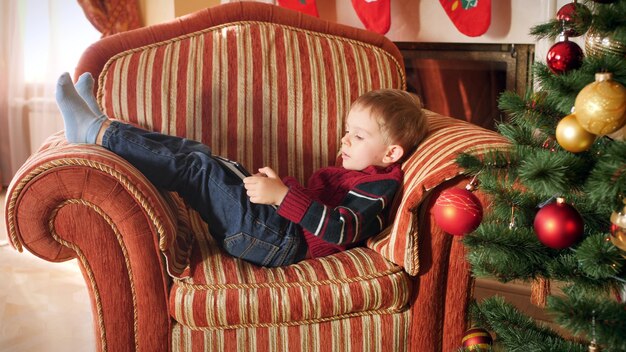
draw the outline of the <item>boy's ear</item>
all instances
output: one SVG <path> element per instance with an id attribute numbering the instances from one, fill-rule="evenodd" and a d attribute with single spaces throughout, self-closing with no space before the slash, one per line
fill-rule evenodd
<path id="1" fill-rule="evenodd" d="M 400 160 L 404 154 L 404 152 L 403 148 L 399 145 L 391 145 L 387 147 L 387 151 L 383 159 L 384 164 L 385 163 L 390 163 L 388 164 L 394 163 Z"/>

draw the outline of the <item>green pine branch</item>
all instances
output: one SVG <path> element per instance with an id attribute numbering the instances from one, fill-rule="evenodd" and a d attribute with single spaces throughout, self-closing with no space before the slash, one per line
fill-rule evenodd
<path id="1" fill-rule="evenodd" d="M 585 345 L 571 341 L 564 340 L 557 333 L 546 327 L 538 324 L 532 319 L 525 316 L 511 304 L 505 302 L 503 298 L 497 296 L 486 299 L 479 304 L 473 304 L 470 308 L 470 314 L 472 322 L 496 333 L 496 341 L 504 346 L 507 351 L 523 352 L 532 351 L 536 351 L 555 352 L 553 351 L 583 352 L 588 349 Z"/>
<path id="2" fill-rule="evenodd" d="M 592 339 L 594 335 L 598 343 L 603 346 L 602 350 L 607 352 L 612 351 L 626 351 L 626 304 L 617 302 L 607 291 L 603 295 L 595 294 L 590 294 L 574 287 L 564 289 L 565 297 L 548 297 L 548 306 L 554 314 L 554 321 L 578 336 L 584 336 L 588 339 Z"/>
<path id="3" fill-rule="evenodd" d="M 585 80 L 583 75 L 571 73 L 556 75 L 543 63 L 536 63 L 533 70 L 534 76 L 540 83 L 544 92 L 551 92 L 546 95 L 546 100 L 558 113 L 557 115 L 559 119 L 571 113 L 571 110 L 574 105 L 575 99 L 580 90 L 585 87 L 589 80 Z"/>
<path id="4" fill-rule="evenodd" d="M 518 163 L 508 151 L 496 150 L 489 150 L 489 151 L 479 156 L 468 153 L 460 153 L 457 157 L 456 162 L 466 171 L 471 174 L 477 174 L 483 171 L 490 171 L 496 173 L 498 173 Z"/>
<path id="5" fill-rule="evenodd" d="M 539 276 L 544 276 L 548 275 L 544 264 L 554 256 L 554 251 L 540 244 L 531 228 L 523 227 L 517 227 L 509 228 L 508 224 L 487 223 L 481 225 L 476 231 L 464 237 L 463 243 L 473 250 L 466 256 L 472 267 L 472 272 L 478 277 L 493 277 L 503 282 L 515 280 L 524 280 Z"/>
<path id="6" fill-rule="evenodd" d="M 549 99 L 547 94 L 541 94 L 527 95 L 524 99 L 513 92 L 505 92 L 500 97 L 498 101 L 500 109 L 508 115 L 510 124 L 528 128 L 532 130 L 532 128 L 551 128 L 555 126 L 558 118 L 562 116 L 561 112 L 553 101 Z"/>
<path id="7" fill-rule="evenodd" d="M 584 274 L 591 278 L 610 285 L 616 285 L 619 281 L 613 281 L 615 277 L 621 276 L 626 268 L 626 260 L 621 254 L 619 249 L 606 240 L 608 234 L 604 233 L 599 233 L 587 237 L 583 242 L 576 250 L 576 257 L 577 263 Z"/>
<path id="8" fill-rule="evenodd" d="M 606 234 L 597 234 L 586 237 L 583 241 L 581 245 L 574 250 L 566 250 L 562 251 L 552 260 L 546 263 L 548 278 L 562 282 L 568 282 L 570 285 L 578 287 L 590 293 L 597 294 L 601 294 L 614 287 L 619 284 L 624 277 L 624 260 L 616 247 L 612 246 L 606 239 Z"/>
<path id="9" fill-rule="evenodd" d="M 594 9 L 592 19 L 593 27 L 597 30 L 604 33 L 610 33 L 622 28 L 626 27 L 626 18 L 624 15 L 626 12 L 626 2 L 622 1 L 617 1 L 608 5 L 602 5 L 598 4 L 592 8 Z M 626 39 L 621 41 L 626 42 Z"/>
<path id="10" fill-rule="evenodd" d="M 574 192 L 579 192 L 581 183 L 585 180 L 589 172 L 589 165 L 586 161 L 571 153 L 540 149 L 538 150 L 528 151 L 527 156 L 520 164 L 518 172 L 520 179 L 526 187 L 535 193 L 547 199 L 553 196 L 565 195 Z"/>
<path id="11" fill-rule="evenodd" d="M 591 172 L 585 186 L 588 191 L 589 200 L 596 206 L 604 208 L 607 207 L 614 211 L 620 211 L 624 205 L 622 201 L 626 195 L 626 142 L 615 141 L 607 145 L 595 166 Z"/>

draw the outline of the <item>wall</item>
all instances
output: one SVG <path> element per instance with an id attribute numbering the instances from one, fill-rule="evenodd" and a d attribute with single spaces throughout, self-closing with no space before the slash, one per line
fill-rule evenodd
<path id="1" fill-rule="evenodd" d="M 431 0 L 392 0 L 391 5 L 391 27 L 386 36 L 394 41 L 449 42 L 500 43 L 535 43 L 534 38 L 528 35 L 529 28 L 536 24 L 544 22 L 553 17 L 559 7 L 571 1 L 567 0 L 533 0 L 530 7 L 527 0 L 492 0 L 492 20 L 490 28 L 483 36 L 475 38 L 465 36 L 459 32 L 448 18 L 439 2 Z M 219 0 L 140 0 L 148 16 L 146 23 L 153 23 L 160 18 L 169 19 L 195 11 L 205 7 L 210 7 L 219 4 Z M 360 28 L 364 28 L 352 6 L 351 1 L 341 0 L 317 0 L 318 11 L 321 18 Z M 264 2 L 277 3 L 273 0 L 260 0 Z M 237 0 L 220 0 L 224 3 Z M 158 11 L 163 12 L 159 18 Z"/>
<path id="2" fill-rule="evenodd" d="M 555 17 L 556 11 L 572 0 L 492 0 L 492 13 L 491 24 L 487 32 L 479 37 L 468 37 L 459 32 L 447 16 L 439 1 L 425 0 L 391 0 L 391 27 L 386 36 L 393 41 L 424 42 L 479 43 L 535 44 L 536 61 L 542 61 L 553 43 L 551 40 L 537 40 L 528 34 L 532 26 L 545 22 Z M 364 28 L 353 9 L 350 1 L 318 1 L 318 9 L 322 18 L 330 20 L 360 28 Z M 573 40 L 581 44 L 581 38 Z"/>
<path id="3" fill-rule="evenodd" d="M 150 25 L 165 22 L 171 20 L 175 17 L 174 12 L 174 4 L 173 0 L 138 0 L 139 2 L 140 9 L 142 13 L 142 18 L 144 25 Z"/>
<path id="4" fill-rule="evenodd" d="M 174 6 L 175 16 L 178 17 L 195 11 L 207 7 L 212 7 L 220 4 L 220 0 L 174 0 Z"/>
<path id="5" fill-rule="evenodd" d="M 533 6 L 528 6 L 528 0 L 492 0 L 492 16 L 490 28 L 483 36 L 473 38 L 465 36 L 459 32 L 447 16 L 439 1 L 392 0 L 391 5 L 391 27 L 386 36 L 394 41 L 447 42 L 498 43 L 534 43 L 533 38 L 527 35 L 529 28 L 533 25 L 544 21 L 548 17 L 548 13 L 555 13 L 551 8 L 552 0 L 533 0 Z M 363 27 L 349 1 L 335 1 L 333 2 L 319 2 L 318 8 L 322 17 L 361 28 Z"/>
<path id="6" fill-rule="evenodd" d="M 479 37 L 468 37 L 460 33 L 454 26 L 438 1 L 428 0 L 391 0 L 391 27 L 386 36 L 393 41 L 424 42 L 481 43 L 515 43 L 536 44 L 536 59 L 542 61 L 553 42 L 547 40 L 537 41 L 527 33 L 534 24 L 542 23 L 552 18 L 560 7 L 572 1 L 569 0 L 532 0 L 532 7 L 527 0 L 492 0 L 492 16 L 490 28 L 485 34 Z M 152 24 L 170 20 L 206 7 L 211 7 L 220 4 L 220 0 L 140 0 L 146 24 Z M 364 28 L 352 6 L 351 0 L 317 0 L 316 4 L 321 18 L 359 28 Z M 267 3 L 276 3 L 276 0 L 255 0 Z M 221 0 L 222 3 L 242 0 Z M 581 39 L 575 41 L 581 44 Z"/>
<path id="7" fill-rule="evenodd" d="M 145 25 L 150 25 L 164 22 L 172 20 L 176 17 L 182 16 L 206 7 L 212 7 L 220 4 L 220 0 L 139 0 L 139 3 Z"/>

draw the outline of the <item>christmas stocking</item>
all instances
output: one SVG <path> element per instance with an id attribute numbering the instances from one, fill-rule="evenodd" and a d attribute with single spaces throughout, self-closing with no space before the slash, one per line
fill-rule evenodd
<path id="1" fill-rule="evenodd" d="M 449 17 L 460 32 L 468 36 L 473 37 L 479 36 L 485 33 L 489 27 L 491 19 L 491 0 L 440 0 L 440 2 Z"/>
<path id="2" fill-rule="evenodd" d="M 390 27 L 390 0 L 352 0 L 352 4 L 359 18 L 368 30 L 383 34 L 387 33 Z"/>
<path id="3" fill-rule="evenodd" d="M 315 0 L 278 0 L 278 4 L 283 7 L 298 11 L 315 17 L 319 17 L 317 9 Z"/>

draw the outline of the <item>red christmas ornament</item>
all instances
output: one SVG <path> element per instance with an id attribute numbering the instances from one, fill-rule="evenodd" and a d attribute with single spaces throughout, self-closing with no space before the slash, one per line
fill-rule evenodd
<path id="1" fill-rule="evenodd" d="M 577 31 L 574 27 L 578 27 L 579 28 L 588 26 L 591 14 L 590 10 L 584 5 L 574 2 L 562 6 L 557 12 L 556 17 L 557 20 L 564 22 L 565 30 L 565 34 L 569 37 L 577 37 L 584 34 Z"/>
<path id="2" fill-rule="evenodd" d="M 462 341 L 463 347 L 471 351 L 489 350 L 493 344 L 493 340 L 491 336 L 488 331 L 482 328 L 476 327 L 470 329 L 465 332 Z"/>
<path id="3" fill-rule="evenodd" d="M 558 198 L 556 202 L 544 206 L 536 215 L 534 221 L 534 230 L 540 242 L 546 246 L 555 249 L 562 249 L 567 248 L 575 244 L 582 238 L 584 226 L 583 219 L 575 208 L 565 202 L 562 198 Z"/>
<path id="4" fill-rule="evenodd" d="M 482 220 L 483 212 L 481 203 L 476 196 L 466 189 L 455 188 L 451 188 L 443 191 L 437 199 L 431 211 L 438 226 L 446 232 L 452 235 L 458 236 L 462 236 L 475 230 Z"/>
<path id="5" fill-rule="evenodd" d="M 583 57 L 583 51 L 576 43 L 569 41 L 565 35 L 562 35 L 559 42 L 555 43 L 549 50 L 547 54 L 546 61 L 547 65 L 554 74 L 562 74 L 574 69 L 578 68 L 582 65 Z"/>

